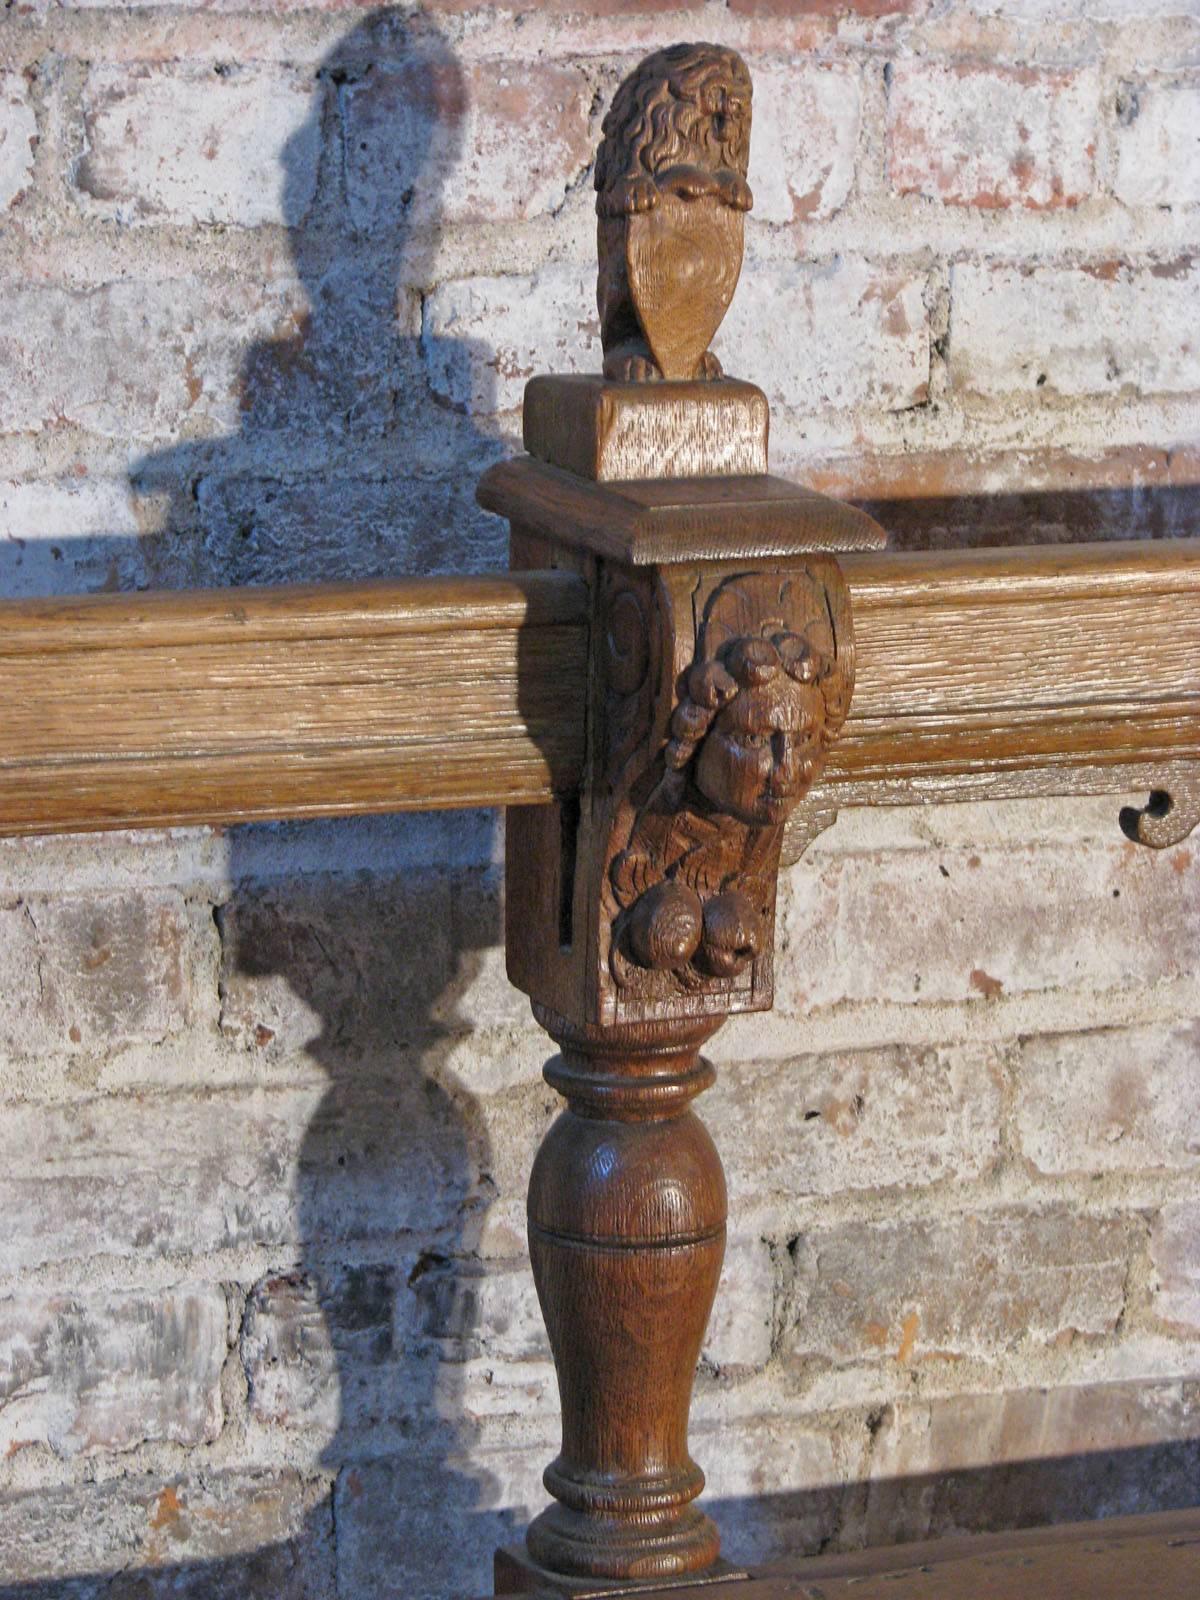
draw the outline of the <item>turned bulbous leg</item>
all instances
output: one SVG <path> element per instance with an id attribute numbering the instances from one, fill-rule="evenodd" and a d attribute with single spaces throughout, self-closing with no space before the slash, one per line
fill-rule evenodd
<path id="1" fill-rule="evenodd" d="M 722 1019 L 579 1030 L 540 1008 L 534 1008 L 563 1051 L 546 1069 L 546 1077 L 569 1101 L 536 1155 L 529 1195 L 529 1242 L 535 1280 L 556 1363 L 562 1407 L 562 1449 L 543 1479 L 555 1502 L 529 1529 L 526 1546 L 535 1564 L 552 1573 L 602 1579 L 658 1578 L 703 1571 L 719 1558 L 719 1537 L 712 1521 L 693 1504 L 705 1480 L 687 1450 L 687 1424 L 694 1373 L 719 1277 L 725 1243 L 726 1191 L 720 1160 L 710 1137 L 688 1104 L 715 1076 L 697 1052 Z"/>

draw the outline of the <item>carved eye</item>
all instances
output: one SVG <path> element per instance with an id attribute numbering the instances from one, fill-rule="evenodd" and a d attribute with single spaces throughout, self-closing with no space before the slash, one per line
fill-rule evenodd
<path id="1" fill-rule="evenodd" d="M 739 741 L 745 748 L 756 750 L 766 748 L 769 742 L 769 735 L 762 732 L 748 732 L 740 736 Z"/>

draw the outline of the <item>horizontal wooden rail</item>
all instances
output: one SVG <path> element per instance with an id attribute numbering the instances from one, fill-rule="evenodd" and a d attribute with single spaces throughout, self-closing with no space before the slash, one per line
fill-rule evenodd
<path id="1" fill-rule="evenodd" d="M 507 576 L 16 602 L 0 605 L 0 833 L 13 833 L 544 801 L 577 781 L 583 749 L 588 597 L 579 578 L 550 572 Z M 1156 770 L 1200 761 L 1200 540 L 988 551 L 846 555 L 842 560 L 853 598 L 859 674 L 850 717 L 819 791 L 834 804 L 1124 785 Z"/>

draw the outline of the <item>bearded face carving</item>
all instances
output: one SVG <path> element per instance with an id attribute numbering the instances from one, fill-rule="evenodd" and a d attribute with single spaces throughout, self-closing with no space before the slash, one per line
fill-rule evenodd
<path id="1" fill-rule="evenodd" d="M 599 266 L 598 295 L 605 377 L 615 381 L 720 378 L 721 366 L 708 347 L 733 294 L 741 264 L 744 213 L 753 205 L 747 180 L 752 86 L 746 65 L 735 51 L 707 43 L 672 46 L 649 56 L 620 86 L 605 120 L 596 167 Z"/>

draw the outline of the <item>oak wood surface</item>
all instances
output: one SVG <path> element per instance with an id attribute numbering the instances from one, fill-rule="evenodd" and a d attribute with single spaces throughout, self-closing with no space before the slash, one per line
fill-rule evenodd
<path id="1" fill-rule="evenodd" d="M 0 611 L 0 833 L 14 833 L 488 804 L 545 803 L 577 782 L 582 758 L 587 596 L 582 580 L 563 572 L 340 585 L 8 602 Z M 813 798 L 832 806 L 1131 788 L 1160 768 L 1200 763 L 1200 540 L 991 551 L 849 554 L 841 557 L 854 611 L 858 678 L 849 717 Z"/>
<path id="2" fill-rule="evenodd" d="M 729 1577 L 699 1584 L 630 1585 L 622 1591 L 641 1600 L 1133 1600 L 1192 1600 L 1200 1591 L 1200 1512 L 1194 1509 L 989 1535 L 969 1536 L 823 1557 L 794 1559 L 752 1572 L 748 1578 Z M 576 1600 L 586 1600 L 602 1591 L 579 1586 Z"/>
<path id="3" fill-rule="evenodd" d="M 566 573 L 508 576 L 11 603 L 0 608 L 0 828 L 5 833 L 159 823 L 170 824 L 495 803 L 499 799 L 541 799 L 577 775 L 582 757 L 587 594 L 582 582 Z"/>

